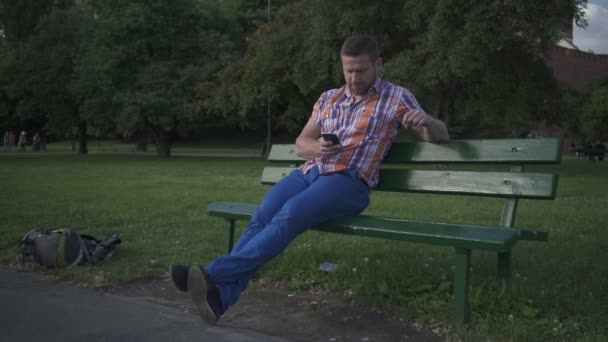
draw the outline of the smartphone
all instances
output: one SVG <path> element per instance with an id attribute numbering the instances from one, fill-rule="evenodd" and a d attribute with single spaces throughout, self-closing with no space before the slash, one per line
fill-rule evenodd
<path id="1" fill-rule="evenodd" d="M 336 134 L 332 133 L 322 133 L 322 136 L 325 141 L 329 141 L 333 143 L 333 144 L 337 144 L 339 145 L 341 144 L 339 139 Z"/>

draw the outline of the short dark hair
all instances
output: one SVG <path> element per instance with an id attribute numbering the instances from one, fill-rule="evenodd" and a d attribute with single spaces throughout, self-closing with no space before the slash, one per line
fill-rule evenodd
<path id="1" fill-rule="evenodd" d="M 369 35 L 353 35 L 346 39 L 343 44 L 340 52 L 341 56 L 345 56 L 356 57 L 364 55 L 368 55 L 373 63 L 379 58 L 379 51 L 377 42 L 375 38 Z"/>

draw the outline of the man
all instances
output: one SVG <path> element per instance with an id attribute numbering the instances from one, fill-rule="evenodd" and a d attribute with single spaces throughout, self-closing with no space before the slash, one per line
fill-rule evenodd
<path id="1" fill-rule="evenodd" d="M 397 133 L 399 126 L 404 126 L 425 141 L 449 141 L 447 129 L 443 122 L 425 113 L 409 91 L 378 78 L 382 62 L 375 39 L 366 35 L 355 35 L 346 40 L 341 49 L 341 59 L 346 85 L 323 93 L 315 105 L 311 117 L 296 140 L 296 154 L 308 161 L 270 189 L 262 201 L 247 228 L 229 255 L 219 257 L 206 267 L 178 265 L 171 266 L 171 278 L 178 289 L 190 292 L 194 303 L 204 321 L 215 323 L 228 308 L 235 303 L 246 288 L 249 280 L 259 267 L 283 251 L 296 236 L 311 227 L 333 218 L 360 213 L 368 206 L 370 190 L 378 184 L 378 168 Z M 322 140 L 322 133 L 335 133 L 340 143 Z"/>

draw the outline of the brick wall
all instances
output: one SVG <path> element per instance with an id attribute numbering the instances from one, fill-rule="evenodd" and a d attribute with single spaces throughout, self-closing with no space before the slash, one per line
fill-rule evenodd
<path id="1" fill-rule="evenodd" d="M 567 88 L 581 89 L 587 82 L 599 77 L 608 75 L 608 55 L 595 54 L 566 48 L 558 46 L 554 46 L 549 50 L 547 62 L 548 66 L 552 69 L 555 76 L 562 87 Z"/>
<path id="2" fill-rule="evenodd" d="M 595 54 L 562 47 L 555 45 L 548 52 L 547 64 L 552 70 L 561 87 L 572 89 L 581 89 L 591 80 L 604 76 L 608 76 L 608 55 Z M 559 125 L 547 125 L 546 122 L 539 122 L 533 127 L 532 131 L 539 136 L 550 137 L 559 137 L 563 138 L 563 151 L 568 152 L 571 143 L 580 144 L 587 140 L 585 137 L 568 136 Z"/>

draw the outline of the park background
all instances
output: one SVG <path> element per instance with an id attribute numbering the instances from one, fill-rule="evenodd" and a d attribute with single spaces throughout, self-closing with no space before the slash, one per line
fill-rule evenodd
<path id="1" fill-rule="evenodd" d="M 14 262 L 15 243 L 33 226 L 70 227 L 97 235 L 120 233 L 126 242 L 112 261 L 98 267 L 52 271 L 57 278 L 97 287 L 164 274 L 170 262 L 207 262 L 221 254 L 223 222 L 205 215 L 206 204 L 219 199 L 257 203 L 267 188 L 258 184 L 264 155 L 272 143 L 293 142 L 320 93 L 343 83 L 338 53 L 341 42 L 353 32 L 366 32 L 378 38 L 385 64 L 382 77 L 411 89 L 426 109 L 446 122 L 454 139 L 561 136 L 566 146 L 608 139 L 608 55 L 577 49 L 572 28 L 586 27 L 585 1 L 510 2 L 422 1 L 350 1 L 293 0 L 257 1 L 233 0 L 76 1 L 1 0 L 2 40 L 0 55 L 0 130 L 44 134 L 46 153 L 3 151 L 0 155 L 0 218 L 0 258 L 5 265 Z M 606 238 L 606 163 L 578 160 L 568 153 L 560 166 L 537 167 L 560 175 L 557 201 L 522 204 L 518 221 L 522 227 L 543 227 L 550 231 L 549 244 L 522 243 L 514 252 L 515 285 L 507 291 L 494 284 L 493 257 L 474 257 L 473 327 L 456 333 L 466 337 L 515 340 L 603 340 L 608 333 Z M 451 305 L 451 250 L 323 235 L 310 231 L 294 242 L 287 252 L 262 270 L 262 275 L 300 290 L 323 286 L 346 298 L 391 310 L 398 316 L 423 322 L 448 322 Z M 459 201 L 448 196 L 436 201 L 417 194 L 405 198 L 374 194 L 369 213 L 396 217 L 404 205 L 418 218 L 493 224 L 501 203 L 473 198 Z M 316 270 L 324 260 L 340 263 L 340 270 L 329 279 Z"/>

